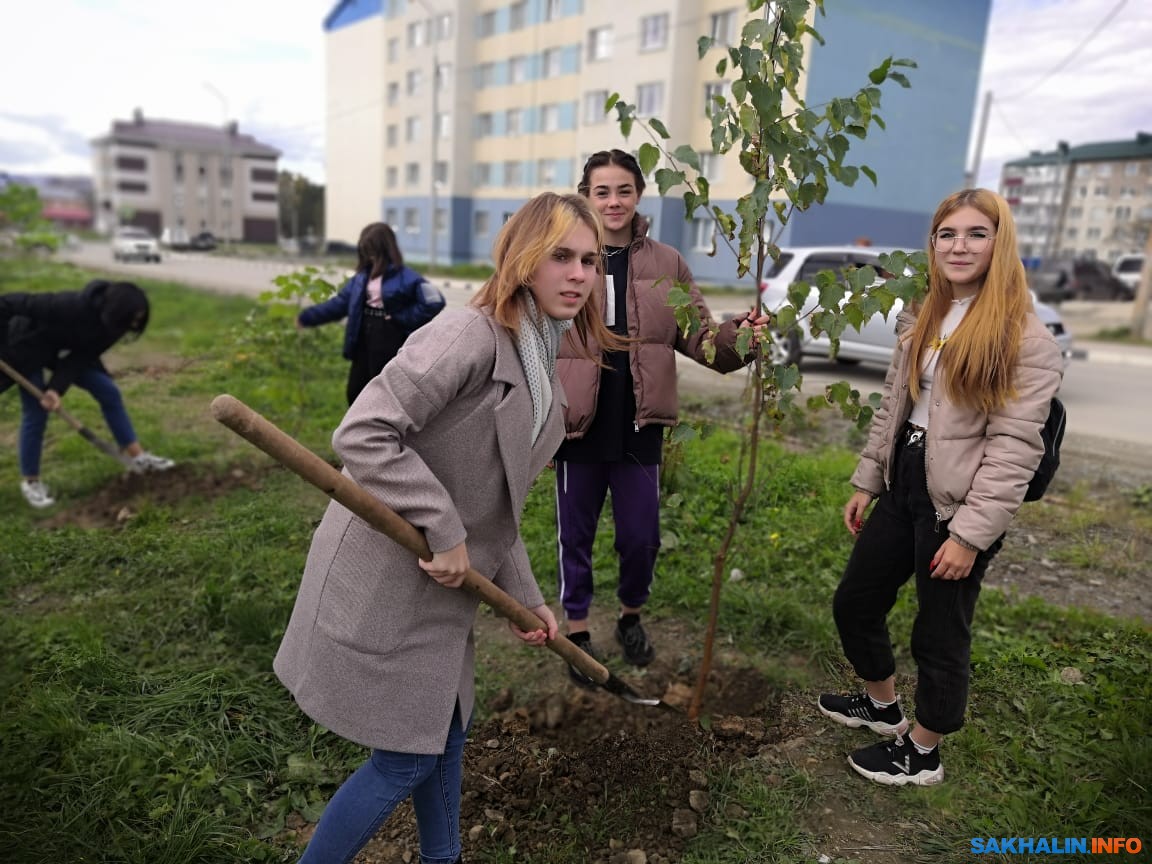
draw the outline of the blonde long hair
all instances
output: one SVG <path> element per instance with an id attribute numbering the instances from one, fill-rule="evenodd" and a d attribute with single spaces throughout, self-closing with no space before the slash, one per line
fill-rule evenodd
<path id="1" fill-rule="evenodd" d="M 1008 204 L 1000 195 L 986 189 L 968 189 L 952 194 L 941 202 L 931 222 L 932 235 L 947 217 L 960 207 L 973 207 L 991 220 L 995 233 L 992 258 L 983 282 L 964 318 L 940 351 L 935 381 L 942 384 L 948 398 L 961 405 L 987 413 L 1000 407 L 1015 395 L 1014 374 L 1027 313 L 1033 308 L 1024 269 L 1017 250 L 1016 230 Z M 954 298 L 952 285 L 938 269 L 930 235 L 928 248 L 929 270 L 929 289 L 918 310 L 907 348 L 913 361 L 909 367 L 908 388 L 914 401 L 919 395 L 919 380 L 926 352 L 930 350 Z"/>
<path id="2" fill-rule="evenodd" d="M 592 230 L 598 251 L 603 245 L 603 228 L 598 214 L 585 198 L 580 195 L 545 192 L 531 199 L 517 211 L 501 229 L 495 241 L 492 252 L 495 270 L 470 303 L 475 306 L 490 309 L 494 319 L 514 334 L 519 330 L 525 295 L 539 265 L 560 245 L 571 230 L 582 223 Z M 603 323 L 599 286 L 591 286 L 588 300 L 574 319 L 573 335 L 583 354 L 594 359 L 598 356 L 590 341 L 607 350 L 623 350 L 629 343 L 610 331 Z M 597 255 L 597 274 L 603 275 L 602 261 Z"/>

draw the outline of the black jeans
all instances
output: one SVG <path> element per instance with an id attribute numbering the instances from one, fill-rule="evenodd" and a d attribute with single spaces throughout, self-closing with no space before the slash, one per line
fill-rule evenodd
<path id="1" fill-rule="evenodd" d="M 907 445 L 903 435 L 895 456 L 891 489 L 881 495 L 858 536 L 833 602 L 833 611 L 845 655 L 858 675 L 866 681 L 882 681 L 895 673 L 895 662 L 886 620 L 901 586 L 915 574 L 918 608 L 911 639 L 912 654 L 917 664 L 916 717 L 921 724 L 934 732 L 951 733 L 962 727 L 968 697 L 971 635 L 971 626 L 985 568 L 1002 546 L 1002 536 L 987 550 L 979 552 L 968 577 L 959 581 L 930 578 L 930 561 L 948 536 L 948 522 L 938 522 L 927 490 L 923 442 Z"/>
<path id="2" fill-rule="evenodd" d="M 362 320 L 346 387 L 346 397 L 350 406 L 369 381 L 380 373 L 384 367 L 398 352 L 408 335 L 390 320 L 375 314 L 365 314 Z"/>

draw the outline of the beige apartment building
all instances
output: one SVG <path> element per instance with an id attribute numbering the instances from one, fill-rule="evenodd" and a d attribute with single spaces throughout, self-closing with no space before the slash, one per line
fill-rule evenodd
<path id="1" fill-rule="evenodd" d="M 223 127 L 148 118 L 138 109 L 130 121 L 114 121 L 109 134 L 93 140 L 93 175 L 96 230 L 108 232 L 122 223 L 144 227 L 156 235 L 192 236 L 206 230 L 228 241 L 275 243 L 278 236 L 278 162 L 280 151 L 239 132 L 235 122 Z"/>
<path id="2" fill-rule="evenodd" d="M 751 184 L 733 155 L 713 156 L 707 105 L 731 86 L 715 70 L 728 45 L 737 44 L 750 14 L 744 0 L 341 0 L 326 17 L 326 238 L 353 243 L 368 222 L 382 220 L 395 227 L 403 253 L 415 261 L 485 261 L 500 225 L 529 197 L 545 190 L 574 191 L 588 154 L 615 147 L 634 151 L 648 136 L 638 125 L 627 140 L 603 107 L 612 92 L 637 105 L 640 116 L 659 117 L 674 145 L 687 143 L 704 155 L 713 201 L 730 209 Z M 826 43 L 808 57 L 800 94 L 817 105 L 868 84 L 867 73 L 887 55 L 925 57 L 924 66 L 946 92 L 901 91 L 899 112 L 867 142 L 852 145 L 886 180 L 878 192 L 865 182 L 850 190 L 836 188 L 821 207 L 795 220 L 786 239 L 794 243 L 847 242 L 865 233 L 878 243 L 921 245 L 935 201 L 958 186 L 963 176 L 970 112 L 956 111 L 942 124 L 918 123 L 919 111 L 973 103 L 990 0 L 974 0 L 963 17 L 948 7 L 905 0 L 877 0 L 868 4 L 832 0 L 816 25 Z M 651 186 L 639 207 L 652 224 L 649 234 L 680 249 L 697 275 L 733 272 L 733 258 L 712 257 L 714 226 L 708 217 L 686 222 L 680 192 L 661 198 Z M 698 58 L 698 40 L 708 35 L 717 41 L 707 56 Z"/>
<path id="3" fill-rule="evenodd" d="M 1000 190 L 1012 208 L 1018 226 L 1021 256 L 1027 261 L 1049 258 L 1094 258 L 1111 264 L 1119 255 L 1143 252 L 1152 222 L 1152 134 L 1142 132 L 1128 140 L 1090 143 L 1071 148 L 1062 141 L 1054 152 L 1035 154 L 1003 165 Z"/>

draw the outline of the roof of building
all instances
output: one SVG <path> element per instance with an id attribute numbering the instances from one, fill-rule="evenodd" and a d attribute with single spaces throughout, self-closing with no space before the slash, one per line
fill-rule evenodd
<path id="1" fill-rule="evenodd" d="M 278 149 L 258 141 L 250 134 L 240 134 L 234 121 L 226 126 L 220 126 L 147 118 L 138 110 L 131 121 L 113 121 L 111 132 L 107 135 L 93 140 L 92 144 L 119 143 L 132 143 L 149 145 L 160 144 L 195 150 L 221 151 L 229 148 L 237 154 L 278 158 L 283 153 Z"/>
<path id="2" fill-rule="evenodd" d="M 1034 151 L 1026 157 L 1005 162 L 1005 167 L 1056 164 L 1066 162 L 1073 162 L 1144 159 L 1152 158 L 1152 134 L 1139 131 L 1133 139 L 1101 142 L 1096 142 L 1070 147 L 1064 142 L 1059 143 L 1057 150 L 1049 152 Z"/>

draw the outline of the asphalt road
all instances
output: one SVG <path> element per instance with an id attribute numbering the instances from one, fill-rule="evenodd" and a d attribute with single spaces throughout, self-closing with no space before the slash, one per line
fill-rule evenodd
<path id="1" fill-rule="evenodd" d="M 1090 342 L 1083 338 L 1128 321 L 1131 304 L 1068 302 L 1062 309 L 1066 326 L 1077 339 L 1078 355 L 1066 372 L 1061 394 L 1068 411 L 1067 445 L 1089 449 L 1099 446 L 1117 452 L 1117 458 L 1136 458 L 1145 463 L 1152 463 L 1152 349 Z M 106 244 L 86 244 L 60 255 L 84 267 L 140 278 L 169 280 L 224 293 L 254 296 L 273 287 L 272 278 L 299 268 L 305 261 L 252 260 L 194 253 L 166 253 L 161 264 L 115 263 Z M 821 393 L 827 384 L 844 379 L 865 393 L 881 389 L 885 369 L 868 364 L 847 366 L 816 358 L 804 358 L 804 393 Z M 722 377 L 683 358 L 677 359 L 683 385 L 710 391 L 740 392 L 746 376 L 741 372 Z M 463 305 L 479 285 L 463 281 L 436 280 L 451 305 Z M 723 313 L 743 311 L 718 305 L 712 311 L 719 318 Z M 344 274 L 333 269 L 330 279 L 339 282 Z"/>

